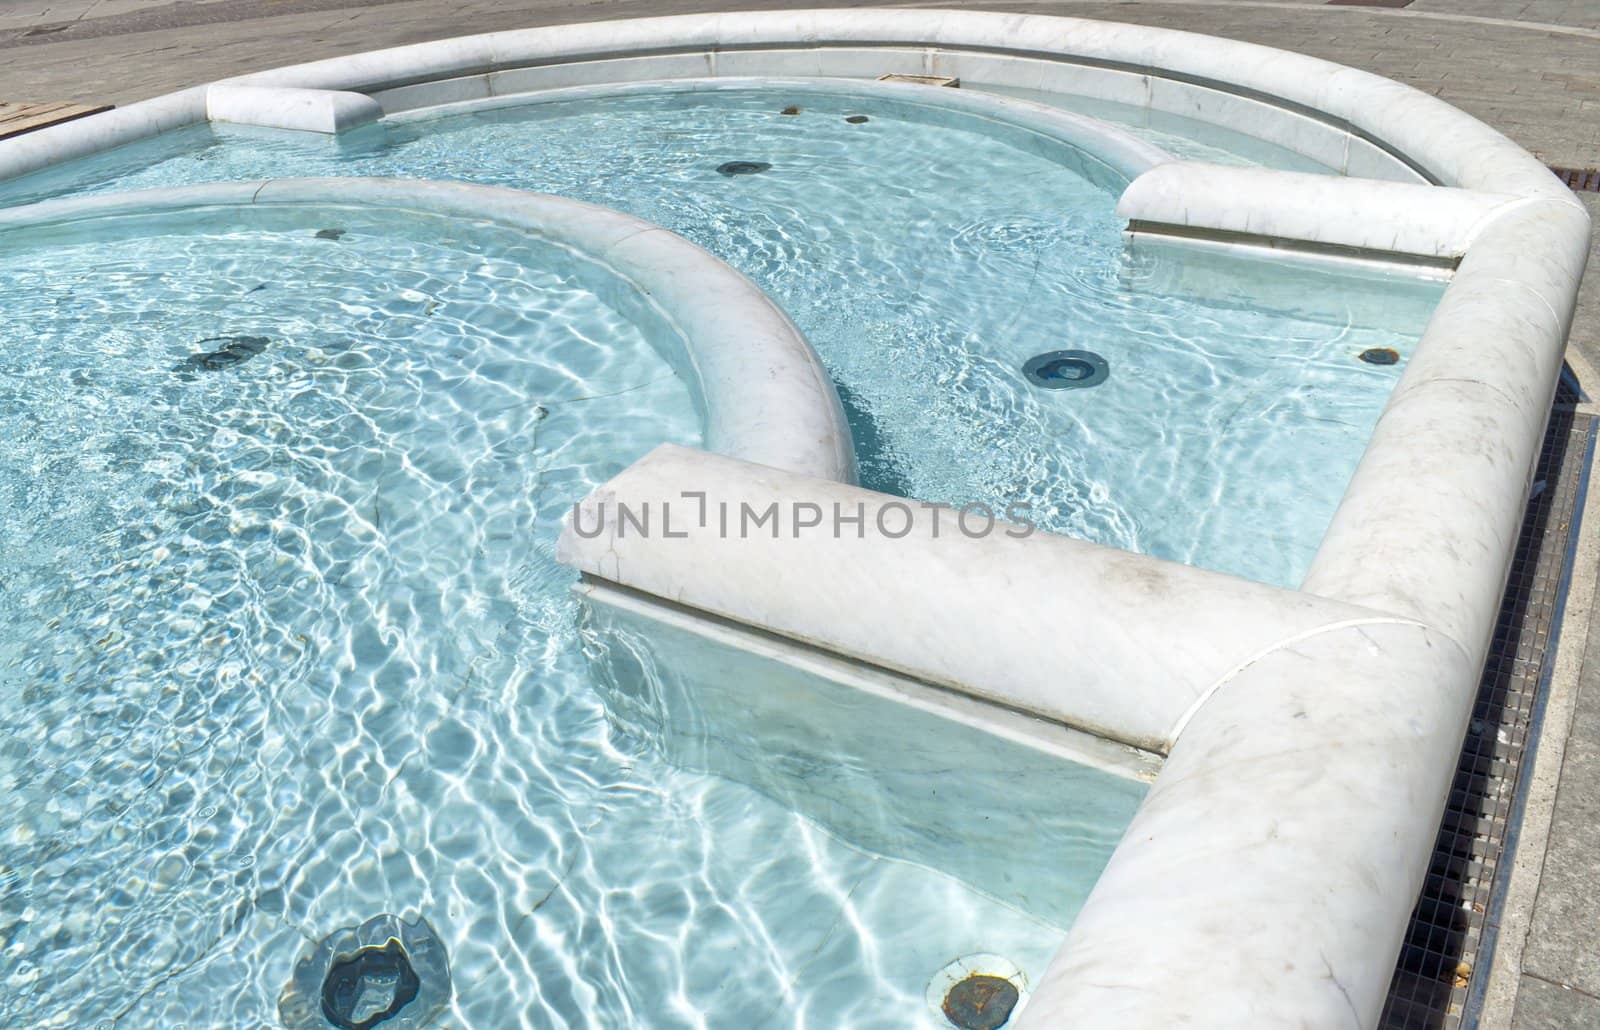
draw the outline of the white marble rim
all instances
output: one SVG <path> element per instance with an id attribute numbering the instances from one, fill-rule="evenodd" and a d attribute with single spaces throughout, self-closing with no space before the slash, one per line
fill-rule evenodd
<path id="1" fill-rule="evenodd" d="M 1436 98 L 1369 73 L 1267 47 L 1170 30 L 1072 18 L 929 9 L 866 9 L 718 13 L 578 24 L 468 36 L 319 61 L 222 80 L 231 84 L 292 86 L 371 93 L 396 86 L 528 67 L 648 55 L 857 46 L 873 48 L 918 47 L 951 51 L 989 52 L 1049 63 L 1067 62 L 1122 70 L 1215 88 L 1295 110 L 1381 143 L 1437 181 L 1468 188 L 1517 192 L 1511 180 L 1547 179 L 1537 188 L 1552 197 L 1559 184 L 1533 159 L 1505 137 Z"/>
<path id="2" fill-rule="evenodd" d="M 58 199 L 0 211 L 0 240 L 22 230 L 113 218 L 157 218 L 164 213 L 227 210 L 240 207 L 294 209 L 328 207 L 403 214 L 407 212 L 507 227 L 562 249 L 631 288 L 681 343 L 651 339 L 686 380 L 702 413 L 707 448 L 762 464 L 808 471 L 819 478 L 852 482 L 855 474 L 853 446 L 846 417 L 824 366 L 799 330 L 770 298 L 741 274 L 692 243 L 663 228 L 619 212 L 567 198 L 498 187 L 446 182 L 366 178 L 308 178 L 203 184 Z"/>

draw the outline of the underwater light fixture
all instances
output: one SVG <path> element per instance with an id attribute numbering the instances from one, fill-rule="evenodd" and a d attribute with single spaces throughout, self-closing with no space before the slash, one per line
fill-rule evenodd
<path id="1" fill-rule="evenodd" d="M 288 1030 L 325 1030 L 330 1025 L 341 1030 L 415 1030 L 428 1025 L 450 1001 L 452 990 L 446 949 L 432 928 L 422 917 L 410 923 L 387 913 L 329 935 L 295 965 L 292 978 L 279 997 L 279 1017 Z"/>
<path id="2" fill-rule="evenodd" d="M 756 174 L 770 170 L 772 166 L 770 163 L 753 161 L 730 161 L 718 166 L 716 170 L 719 174 L 730 177 Z"/>
<path id="3" fill-rule="evenodd" d="M 1030 358 L 1023 366 L 1022 371 L 1029 381 L 1039 387 L 1052 390 L 1088 388 L 1104 382 L 1109 377 L 1109 364 L 1103 357 L 1092 352 L 1079 350 L 1062 350 L 1043 353 Z"/>

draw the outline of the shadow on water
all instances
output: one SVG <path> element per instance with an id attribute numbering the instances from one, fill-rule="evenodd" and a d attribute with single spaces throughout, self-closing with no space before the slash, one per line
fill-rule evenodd
<path id="1" fill-rule="evenodd" d="M 902 497 L 911 497 L 911 485 L 891 448 L 885 439 L 874 414 L 847 386 L 835 380 L 834 384 L 843 407 L 853 437 L 861 487 Z"/>

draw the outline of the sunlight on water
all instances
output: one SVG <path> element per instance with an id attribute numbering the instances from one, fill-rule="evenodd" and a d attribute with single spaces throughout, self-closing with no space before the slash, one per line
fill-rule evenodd
<path id="1" fill-rule="evenodd" d="M 1286 586 L 1298 586 L 1403 364 L 1378 369 L 1355 358 L 1369 347 L 1393 347 L 1408 357 L 1442 287 L 1436 283 L 1342 275 L 1253 262 L 1231 266 L 1239 289 L 1292 300 L 1259 306 L 1171 290 L 1148 262 L 1126 256 L 1114 207 L 1121 182 L 1087 170 L 1079 152 L 1024 131 L 921 106 L 807 92 L 727 89 L 539 103 L 402 123 L 336 142 L 294 134 L 228 130 L 81 164 L 70 176 L 102 189 L 297 175 L 365 175 L 468 180 L 557 193 L 617 208 L 673 229 L 735 265 L 780 302 L 817 348 L 841 387 L 856 430 L 865 485 L 942 503 L 1028 504 L 1042 528 Z M 1019 369 L 1034 354 L 1061 349 L 1093 350 L 1110 362 L 1110 379 L 1091 391 L 1042 392 L 1027 385 Z M 737 160 L 771 167 L 730 177 L 716 169 Z M 60 174 L 27 187 L 60 190 L 69 181 Z"/>
<path id="2" fill-rule="evenodd" d="M 325 934 L 387 911 L 423 914 L 446 942 L 456 990 L 449 1026 L 907 1026 L 929 1018 L 921 994 L 931 973 L 956 954 L 992 949 L 1038 973 L 1063 934 L 933 871 L 854 849 L 753 790 L 665 763 L 654 741 L 613 730 L 592 680 L 553 538 L 570 503 L 663 439 L 694 445 L 700 430 L 688 393 L 641 329 L 595 297 L 567 255 L 514 234 L 327 210 L 286 226 L 134 233 L 90 245 L 9 238 L 0 313 L 0 791 L 17 815 L 0 826 L 0 1026 L 254 1026 L 272 1023 L 294 962 Z M 1081 895 L 1122 823 L 1100 836 L 1089 870 L 1063 888 Z"/>

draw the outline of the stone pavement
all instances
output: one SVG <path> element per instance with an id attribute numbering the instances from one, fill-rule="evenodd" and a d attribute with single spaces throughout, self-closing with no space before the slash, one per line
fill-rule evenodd
<path id="1" fill-rule="evenodd" d="M 1563 760 L 1531 924 L 1522 955 L 1523 976 L 1515 1007 L 1516 1025 L 1530 1027 L 1575 1026 L 1600 1027 L 1600 889 L 1600 781 L 1600 612 L 1592 612 L 1583 669 L 1570 729 L 1566 734 Z M 1596 513 L 1592 513 L 1584 532 L 1593 534 Z M 1561 733 L 1567 727 L 1547 727 L 1547 732 Z"/>
<path id="2" fill-rule="evenodd" d="M 1401 10 L 1303 0 L 1002 0 L 995 2 L 877 0 L 875 6 L 972 7 L 1103 18 L 1227 36 L 1318 56 L 1406 82 L 1475 114 L 1554 166 L 1600 167 L 1600 0 L 1417 0 Z M 461 34 L 579 21 L 727 9 L 866 5 L 815 0 L 461 0 L 447 4 L 429 0 L 0 0 L 0 100 L 125 103 L 232 74 L 340 54 Z M 1600 477 L 1595 477 L 1583 526 L 1558 671 L 1541 742 L 1482 1026 L 1551 1030 L 1600 1027 L 1600 604 L 1595 603 L 1595 580 L 1600 561 Z M 1593 250 L 1568 354 L 1588 394 L 1600 392 L 1600 254 Z M 1600 193 L 1584 197 L 1600 224 Z"/>

